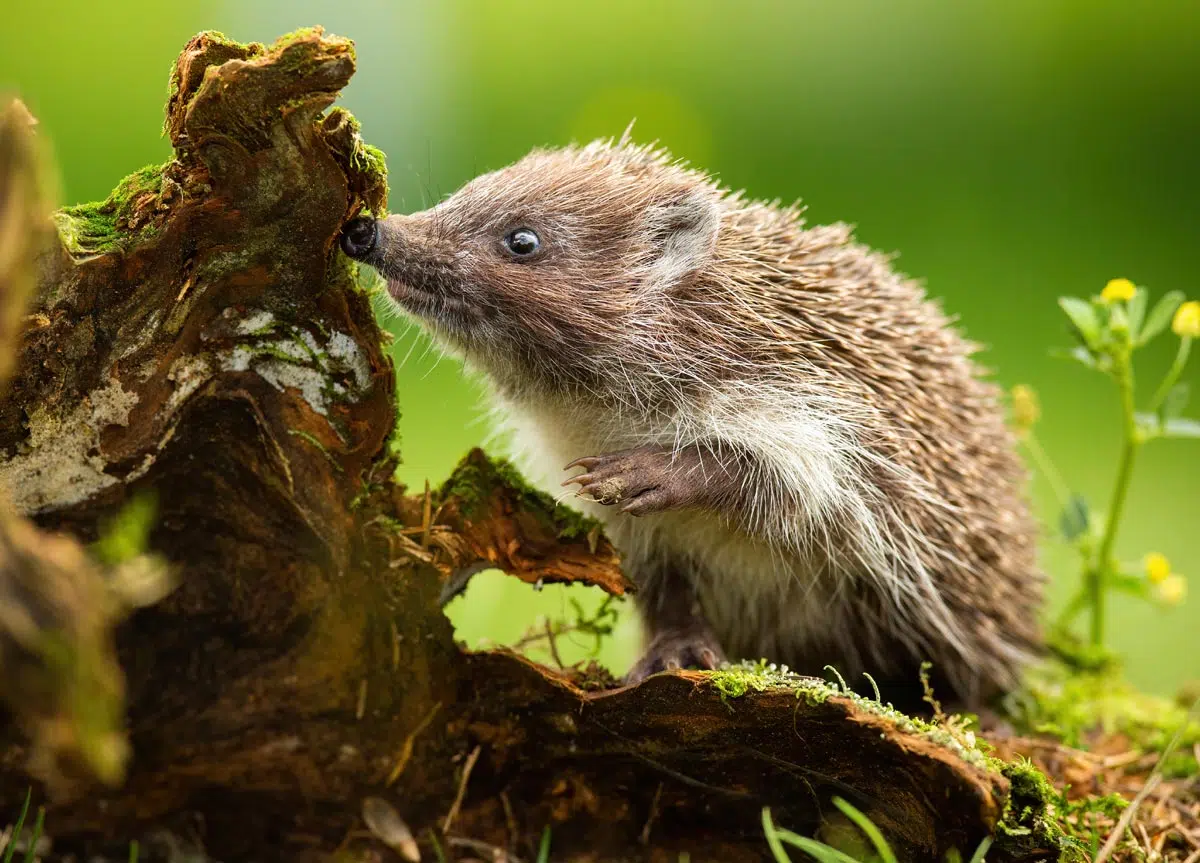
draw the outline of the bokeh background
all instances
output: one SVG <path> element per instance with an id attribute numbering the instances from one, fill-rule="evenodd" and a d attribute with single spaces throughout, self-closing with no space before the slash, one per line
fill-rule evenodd
<path id="1" fill-rule="evenodd" d="M 899 255 L 898 266 L 924 283 L 987 349 L 985 360 L 1003 384 L 1032 383 L 1043 397 L 1042 439 L 1073 486 L 1102 509 L 1110 490 L 1118 446 L 1115 397 L 1106 380 L 1049 355 L 1067 340 L 1055 297 L 1096 293 L 1110 277 L 1125 276 L 1157 293 L 1179 288 L 1200 299 L 1200 4 L 1187 0 L 1139 4 L 1093 0 L 1009 0 L 1003 3 L 896 2 L 626 2 L 397 2 L 393 0 L 179 2 L 60 0 L 50 6 L 6 3 L 0 35 L 0 90 L 16 91 L 29 102 L 57 151 L 66 202 L 102 198 L 122 175 L 170 154 L 159 133 L 169 66 L 192 33 L 211 27 L 242 41 L 268 41 L 296 27 L 317 24 L 357 40 L 359 69 L 342 102 L 362 120 L 365 138 L 388 152 L 394 211 L 421 209 L 481 171 L 511 162 L 532 147 L 618 134 L 633 117 L 638 139 L 653 138 L 757 197 L 805 200 L 811 221 L 850 220 L 866 242 Z M 486 437 L 481 388 L 402 321 L 392 321 L 402 409 L 403 479 L 413 484 L 443 479 L 466 449 Z M 1130 560 L 1153 548 L 1200 581 L 1200 442 L 1164 441 L 1147 448 L 1137 472 L 1118 551 Z M 1116 597 L 1111 636 L 1135 682 L 1164 694 L 1200 675 L 1200 595 L 1173 611 Z M 589 608 L 598 600 L 586 590 L 531 589 L 500 576 L 482 576 L 451 612 L 464 640 L 512 642 L 541 616 L 570 617 L 572 595 Z M 1077 578 L 1072 556 L 1051 537 L 1044 545 L 1053 605 L 1060 605 Z M 636 627 L 628 613 L 600 657 L 620 673 L 636 650 Z M 1142 378 L 1154 384 L 1174 347 L 1165 339 L 1145 356 Z M 1033 484 L 1039 511 L 1051 526 L 1057 517 L 1048 485 Z M 568 661 L 584 657 L 589 641 L 562 644 Z"/>

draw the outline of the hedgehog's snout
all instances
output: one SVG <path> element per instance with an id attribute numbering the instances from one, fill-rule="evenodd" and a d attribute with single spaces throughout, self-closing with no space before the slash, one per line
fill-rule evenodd
<path id="1" fill-rule="evenodd" d="M 369 217 L 357 217 L 349 222 L 343 227 L 340 239 L 341 248 L 348 257 L 370 264 L 378 244 L 379 229 L 377 220 Z"/>

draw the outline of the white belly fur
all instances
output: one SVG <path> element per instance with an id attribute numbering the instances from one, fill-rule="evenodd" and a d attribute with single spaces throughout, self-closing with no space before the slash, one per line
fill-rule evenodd
<path id="1" fill-rule="evenodd" d="M 687 571 L 694 576 L 700 604 L 731 659 L 796 656 L 815 641 L 840 640 L 829 629 L 845 617 L 835 591 L 817 589 L 802 561 L 726 523 L 714 513 L 697 511 L 667 512 L 636 518 L 571 494 L 560 485 L 569 474 L 562 467 L 577 458 L 608 453 L 647 442 L 647 437 L 615 433 L 602 422 L 583 422 L 578 414 L 503 405 L 500 442 L 530 482 L 568 506 L 600 520 L 626 564 L 629 576 L 637 578 L 638 562 L 662 558 L 687 560 L 697 565 Z M 664 442 L 674 439 L 668 432 Z"/>

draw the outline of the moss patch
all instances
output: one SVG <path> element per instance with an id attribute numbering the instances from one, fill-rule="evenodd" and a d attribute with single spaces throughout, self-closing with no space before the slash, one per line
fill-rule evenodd
<path id="1" fill-rule="evenodd" d="M 884 718 L 900 731 L 925 737 L 971 764 L 993 770 L 998 768 L 988 759 L 989 746 L 968 729 L 969 719 L 957 716 L 948 717 L 945 722 L 933 722 L 905 714 L 891 705 L 860 695 L 842 684 L 833 684 L 821 679 L 796 674 L 787 667 L 761 661 L 733 663 L 709 674 L 709 683 L 724 700 L 739 698 L 751 691 L 760 692 L 773 688 L 787 688 L 809 704 L 819 704 L 834 696 L 851 700 L 859 710 Z"/>
<path id="2" fill-rule="evenodd" d="M 550 522 L 556 535 L 562 539 L 586 537 L 594 531 L 600 532 L 603 528 L 598 521 L 559 504 L 549 495 L 533 487 L 509 461 L 491 458 L 476 450 L 463 459 L 437 493 L 440 501 L 452 496 L 459 499 L 463 516 L 470 518 L 480 505 L 485 504 L 496 490 L 504 488 L 517 497 L 523 510 L 533 513 L 542 513 Z"/>
<path id="3" fill-rule="evenodd" d="M 284 49 L 293 43 L 307 40 L 324 38 L 326 34 L 323 28 L 319 26 L 308 26 L 299 28 L 284 34 L 277 38 L 270 46 L 270 51 L 276 51 Z M 347 39 L 348 49 L 352 57 L 356 57 L 355 51 L 352 40 Z M 217 32 L 216 36 L 223 36 Z"/>
<path id="4" fill-rule="evenodd" d="M 1049 849 L 1056 853 L 1052 859 L 1063 861 L 1081 861 L 1085 859 L 1085 843 L 1067 833 L 1065 817 L 1070 806 L 1046 775 L 1028 760 L 1022 758 L 1007 762 L 989 758 L 990 766 L 1009 780 L 1011 789 L 1001 819 L 997 827 L 997 849 L 1016 859 L 1036 854 L 1040 850 Z"/>
<path id="5" fill-rule="evenodd" d="M 82 256 L 107 253 L 120 249 L 144 234 L 152 234 L 154 230 L 156 204 L 162 191 L 164 165 L 150 165 L 126 176 L 105 201 L 80 204 L 64 208 L 55 214 L 55 222 L 65 248 L 73 255 Z"/>
<path id="6" fill-rule="evenodd" d="M 337 107 L 330 110 L 322 122 L 322 129 L 334 155 L 345 171 L 352 193 L 363 201 L 364 211 L 378 217 L 386 216 L 386 205 L 388 193 L 386 157 L 382 150 L 364 142 L 359 121 L 343 108 Z"/>
<path id="7" fill-rule="evenodd" d="M 1140 692 L 1124 680 L 1118 665 L 1092 671 L 1073 670 L 1058 662 L 1047 662 L 1029 671 L 1022 689 L 1005 699 L 1004 709 L 1021 732 L 1054 736 L 1073 748 L 1087 748 L 1090 737 L 1123 734 L 1133 747 L 1148 752 L 1162 752 L 1179 729 L 1184 728 L 1179 748 L 1162 768 L 1166 777 L 1193 775 L 1198 767 L 1191 750 L 1200 740 L 1200 721 L 1189 720 L 1187 707 L 1166 699 Z"/>
<path id="8" fill-rule="evenodd" d="M 989 755 L 992 746 L 967 729 L 967 719 L 952 715 L 939 723 L 906 715 L 891 706 L 847 690 L 845 686 L 793 673 L 786 667 L 761 661 L 730 664 L 708 675 L 708 684 L 726 701 L 775 688 L 785 688 L 810 704 L 820 704 L 831 697 L 848 698 L 861 710 L 884 718 L 900 731 L 924 737 L 976 766 L 1006 777 L 1012 787 L 996 832 L 996 849 L 1007 859 L 1054 859 L 1070 863 L 1086 860 L 1104 838 L 1094 824 L 1109 824 L 1128 803 L 1117 795 L 1092 796 L 1071 802 L 1036 765 L 1023 757 L 1008 762 Z"/>

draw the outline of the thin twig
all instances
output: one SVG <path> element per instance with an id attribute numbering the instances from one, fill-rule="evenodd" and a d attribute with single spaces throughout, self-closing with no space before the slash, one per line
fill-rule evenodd
<path id="1" fill-rule="evenodd" d="M 426 729 L 443 704 L 439 701 L 435 703 L 426 715 L 406 738 L 403 743 L 395 765 L 385 782 L 385 787 L 389 787 L 400 777 L 412 756 L 416 737 Z"/>
<path id="2" fill-rule="evenodd" d="M 515 846 L 519 839 L 520 833 L 516 821 L 512 805 L 506 791 L 501 791 L 499 796 L 505 816 L 506 824 L 508 831 L 508 844 L 509 848 Z"/>
<path id="3" fill-rule="evenodd" d="M 548 648 L 555 663 L 560 669 L 565 668 L 564 664 L 557 648 L 557 637 L 549 618 L 545 622 L 546 637 L 548 644 Z"/>
<path id="4" fill-rule="evenodd" d="M 497 863 L 522 863 L 521 859 L 506 850 L 482 841 L 468 838 L 454 836 L 456 837 L 447 837 L 447 842 L 450 846 L 464 848 L 474 851 L 487 854 Z"/>
<path id="5" fill-rule="evenodd" d="M 648 845 L 651 831 L 653 824 L 659 813 L 659 804 L 664 784 L 660 782 L 657 787 L 651 803 L 650 812 L 647 820 L 640 835 L 640 843 L 643 845 Z"/>
<path id="6" fill-rule="evenodd" d="M 470 775 L 482 749 L 481 745 L 477 745 L 472 751 L 466 760 L 455 799 L 442 824 L 442 832 L 447 835 L 450 828 L 459 811 L 465 796 L 466 790 Z"/>
<path id="7" fill-rule="evenodd" d="M 421 545 L 422 549 L 428 549 L 430 540 L 430 532 L 432 520 L 431 515 L 431 487 L 428 479 L 425 480 L 424 497 L 422 511 L 422 534 Z"/>
<path id="8" fill-rule="evenodd" d="M 1109 858 L 1132 821 L 1143 801 L 1158 785 L 1162 780 L 1161 774 L 1156 773 L 1152 775 L 1134 798 L 1130 805 L 1123 811 L 1119 820 L 1095 859 L 1093 863 L 1103 863 Z"/>
<path id="9" fill-rule="evenodd" d="M 360 721 L 365 714 L 368 686 L 368 679 L 364 677 L 359 686 L 355 714 L 355 718 Z"/>

